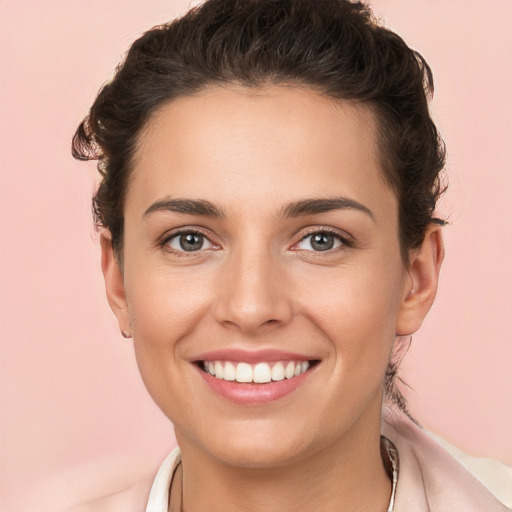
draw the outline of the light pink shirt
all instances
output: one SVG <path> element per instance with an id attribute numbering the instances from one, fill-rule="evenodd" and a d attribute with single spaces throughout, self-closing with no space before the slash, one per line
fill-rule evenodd
<path id="1" fill-rule="evenodd" d="M 403 413 L 392 408 L 386 410 L 383 415 L 382 434 L 390 439 L 396 446 L 399 456 L 399 473 L 394 512 L 504 512 L 509 510 L 480 480 L 444 449 L 428 434 L 416 425 Z M 493 467 L 495 474 L 487 476 L 486 480 L 503 481 L 508 488 L 501 489 L 500 498 L 507 502 L 512 494 L 512 470 L 506 466 L 489 461 L 489 467 Z M 466 462 L 476 459 L 465 455 Z"/>

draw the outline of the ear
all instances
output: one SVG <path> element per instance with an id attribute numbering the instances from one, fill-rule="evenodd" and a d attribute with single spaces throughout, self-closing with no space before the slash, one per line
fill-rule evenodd
<path id="1" fill-rule="evenodd" d="M 397 317 L 396 334 L 404 336 L 412 334 L 418 330 L 431 307 L 436 296 L 441 265 L 444 258 L 444 246 L 442 236 L 442 228 L 439 224 L 431 223 L 427 229 L 421 246 L 409 252 L 408 279 L 405 280 L 400 309 Z"/>
<path id="2" fill-rule="evenodd" d="M 106 231 L 100 234 L 101 253 L 102 251 L 101 264 L 105 282 L 106 292 L 109 304 L 112 310 L 117 318 L 121 332 L 131 332 L 130 326 L 127 303 L 125 294 L 123 274 L 118 261 L 114 254 L 110 233 Z"/>

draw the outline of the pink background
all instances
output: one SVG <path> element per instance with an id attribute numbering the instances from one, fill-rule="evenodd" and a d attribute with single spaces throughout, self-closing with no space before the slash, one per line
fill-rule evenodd
<path id="1" fill-rule="evenodd" d="M 171 426 L 149 398 L 138 375 L 130 341 L 122 340 L 105 298 L 99 263 L 99 249 L 92 227 L 89 204 L 94 185 L 94 164 L 79 164 L 70 157 L 70 139 L 103 81 L 109 76 L 131 41 L 146 29 L 186 10 L 189 0 L 51 0 L 0 0 L 0 34 L 1 68 L 0 120 L 1 182 L 0 213 L 2 249 L 0 253 L 1 296 L 1 396 L 0 511 L 60 510 L 77 501 L 122 488 L 153 469 L 174 444 Z M 453 223 L 445 229 L 447 253 L 437 301 L 405 360 L 404 375 L 413 389 L 409 394 L 412 410 L 423 424 L 472 454 L 492 456 L 512 464 L 512 270 L 512 166 L 511 43 L 512 1 L 494 0 L 491 5 L 481 0 L 376 0 L 372 3 L 387 23 L 423 54 L 434 68 L 437 85 L 433 112 L 449 148 L 448 170 L 451 188 L 440 210 Z"/>

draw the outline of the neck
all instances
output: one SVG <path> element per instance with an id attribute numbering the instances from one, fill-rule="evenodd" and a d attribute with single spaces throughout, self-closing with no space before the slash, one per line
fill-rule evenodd
<path id="1" fill-rule="evenodd" d="M 302 459 L 280 467 L 250 468 L 228 465 L 196 451 L 190 446 L 182 446 L 182 474 L 177 475 L 170 502 L 176 504 L 181 490 L 181 485 L 176 489 L 182 478 L 183 510 L 187 512 L 197 512 L 207 510 L 211 512 L 224 512 L 229 509 L 244 512 L 267 512 L 272 509 L 284 512 L 299 512 L 313 509 L 328 512 L 386 511 L 391 493 L 391 483 L 384 468 L 380 453 L 380 430 L 369 434 L 356 427 L 339 442 Z"/>

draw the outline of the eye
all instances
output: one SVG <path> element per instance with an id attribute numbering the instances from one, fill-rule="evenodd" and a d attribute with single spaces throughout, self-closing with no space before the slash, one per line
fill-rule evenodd
<path id="1" fill-rule="evenodd" d="M 301 239 L 301 241 L 296 245 L 296 249 L 320 252 L 335 249 L 343 245 L 348 245 L 345 239 L 338 235 L 328 232 L 320 231 L 308 235 Z"/>
<path id="2" fill-rule="evenodd" d="M 202 233 L 190 231 L 188 232 L 182 232 L 174 235 L 167 239 L 165 243 L 168 246 L 173 250 L 177 252 L 193 252 L 205 249 L 210 249 L 215 247 L 213 243 L 208 240 Z"/>

